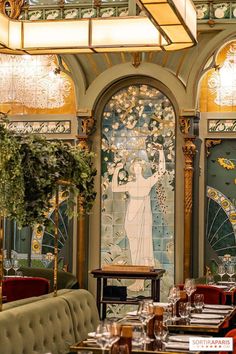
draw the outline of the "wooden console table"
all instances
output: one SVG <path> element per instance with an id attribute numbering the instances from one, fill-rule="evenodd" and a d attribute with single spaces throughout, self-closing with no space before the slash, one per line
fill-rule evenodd
<path id="1" fill-rule="evenodd" d="M 156 269 L 149 271 L 132 271 L 122 270 L 116 271 L 108 270 L 96 269 L 91 271 L 91 273 L 97 280 L 97 287 L 96 300 L 99 313 L 102 320 L 106 317 L 106 310 L 107 304 L 136 304 L 141 300 L 133 298 L 128 298 L 124 301 L 114 300 L 103 300 L 104 287 L 107 286 L 107 279 L 142 279 L 151 281 L 151 298 L 155 301 L 159 301 L 160 295 L 160 279 L 166 271 L 163 269 Z"/>

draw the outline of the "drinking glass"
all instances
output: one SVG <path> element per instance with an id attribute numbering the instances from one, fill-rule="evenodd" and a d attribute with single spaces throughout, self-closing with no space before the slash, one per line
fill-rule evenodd
<path id="1" fill-rule="evenodd" d="M 5 259 L 3 265 L 3 266 L 6 271 L 6 275 L 8 276 L 8 272 L 12 267 L 11 260 L 9 259 Z"/>
<path id="2" fill-rule="evenodd" d="M 221 278 L 221 283 L 222 281 L 222 279 L 225 273 L 225 269 L 224 265 L 220 264 L 218 267 L 218 273 Z"/>
<path id="3" fill-rule="evenodd" d="M 105 349 L 109 346 L 111 338 L 111 334 L 109 326 L 106 322 L 101 322 L 98 326 L 96 330 L 96 340 L 97 344 L 101 347 L 102 351 L 103 354 L 105 353 Z"/>
<path id="4" fill-rule="evenodd" d="M 143 325 L 139 324 L 132 326 L 132 345 L 137 346 L 139 346 L 143 344 L 144 338 L 144 330 Z"/>
<path id="5" fill-rule="evenodd" d="M 172 303 L 173 309 L 173 315 L 172 320 L 174 321 L 178 319 L 178 317 L 176 315 L 176 304 L 177 302 L 180 298 L 180 290 L 178 286 L 172 286 L 169 291 L 168 300 Z"/>
<path id="6" fill-rule="evenodd" d="M 179 305 L 179 314 L 182 319 L 187 320 L 189 318 L 190 314 L 190 309 L 188 303 L 184 302 L 180 302 Z"/>
<path id="7" fill-rule="evenodd" d="M 234 265 L 230 265 L 227 267 L 227 271 L 226 271 L 230 278 L 229 279 L 230 282 L 232 282 L 232 277 L 235 273 L 235 269 Z"/>
<path id="8" fill-rule="evenodd" d="M 204 306 L 204 294 L 195 294 L 194 297 L 194 305 L 197 311 L 201 312 Z"/>
<path id="9" fill-rule="evenodd" d="M 145 343 L 149 343 L 153 340 L 147 336 L 147 325 L 150 319 L 154 316 L 153 311 L 153 300 L 146 299 L 142 301 L 141 301 L 139 305 L 137 313 L 140 320 L 143 326 L 144 330 L 144 341 Z"/>
<path id="10" fill-rule="evenodd" d="M 195 279 L 191 278 L 188 278 L 185 280 L 184 289 L 185 290 L 188 297 L 189 308 L 191 308 L 191 296 L 196 290 L 196 288 Z"/>
<path id="11" fill-rule="evenodd" d="M 162 323 L 159 321 L 155 321 L 154 326 L 154 335 L 156 340 L 159 341 L 163 342 L 163 341 L 165 342 L 167 338 L 168 334 L 168 330 L 166 326 Z"/>
<path id="12" fill-rule="evenodd" d="M 15 258 L 12 262 L 12 268 L 13 268 L 15 272 L 15 276 L 17 271 L 20 267 L 19 262 L 17 259 L 16 259 Z"/>

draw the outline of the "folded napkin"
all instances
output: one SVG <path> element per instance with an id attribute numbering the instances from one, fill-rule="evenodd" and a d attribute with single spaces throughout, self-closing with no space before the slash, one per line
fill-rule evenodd
<path id="1" fill-rule="evenodd" d="M 189 343 L 183 342 L 184 343 L 180 342 L 169 342 L 165 343 L 165 348 L 168 349 L 180 349 L 189 350 Z"/>
<path id="2" fill-rule="evenodd" d="M 192 318 L 190 321 L 191 324 L 207 324 L 209 325 L 214 324 L 218 324 L 223 320 L 219 319 L 210 319 L 196 318 Z"/>

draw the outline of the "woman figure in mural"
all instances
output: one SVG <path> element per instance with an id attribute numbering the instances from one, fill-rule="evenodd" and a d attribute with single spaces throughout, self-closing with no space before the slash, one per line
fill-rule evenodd
<path id="1" fill-rule="evenodd" d="M 135 160 L 130 167 L 130 170 L 134 172 L 135 177 L 134 181 L 127 182 L 126 184 L 118 184 L 118 178 L 119 172 L 123 167 L 123 163 L 118 163 L 113 174 L 112 185 L 112 192 L 127 192 L 129 195 L 129 201 L 126 213 L 124 226 L 129 243 L 132 265 L 154 265 L 154 259 L 152 235 L 152 214 L 150 198 L 150 192 L 152 188 L 163 174 L 165 171 L 165 158 L 162 146 L 159 144 L 159 163 L 158 170 L 151 176 L 147 178 L 143 177 L 143 160 Z M 129 290 L 134 291 L 139 291 L 144 290 L 144 280 L 140 279 L 128 287 Z"/>

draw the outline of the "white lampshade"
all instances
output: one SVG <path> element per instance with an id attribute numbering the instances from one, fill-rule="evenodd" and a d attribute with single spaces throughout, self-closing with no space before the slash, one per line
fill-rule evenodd
<path id="1" fill-rule="evenodd" d="M 143 48 L 149 48 L 153 50 L 153 48 L 161 50 L 160 46 L 163 45 L 162 39 L 160 33 L 147 17 L 127 17 L 125 18 L 120 18 L 92 19 L 91 32 L 91 46 L 96 52 L 113 51 L 132 50 L 136 51 L 141 50 L 146 50 Z"/>
<path id="2" fill-rule="evenodd" d="M 196 44 L 196 31 L 197 17 L 196 10 L 192 1 L 193 0 L 137 0 L 137 2 L 141 8 L 159 29 L 161 34 L 163 35 L 170 44 L 178 43 L 179 45 L 183 43 L 183 49 L 188 42 L 190 46 Z"/>

